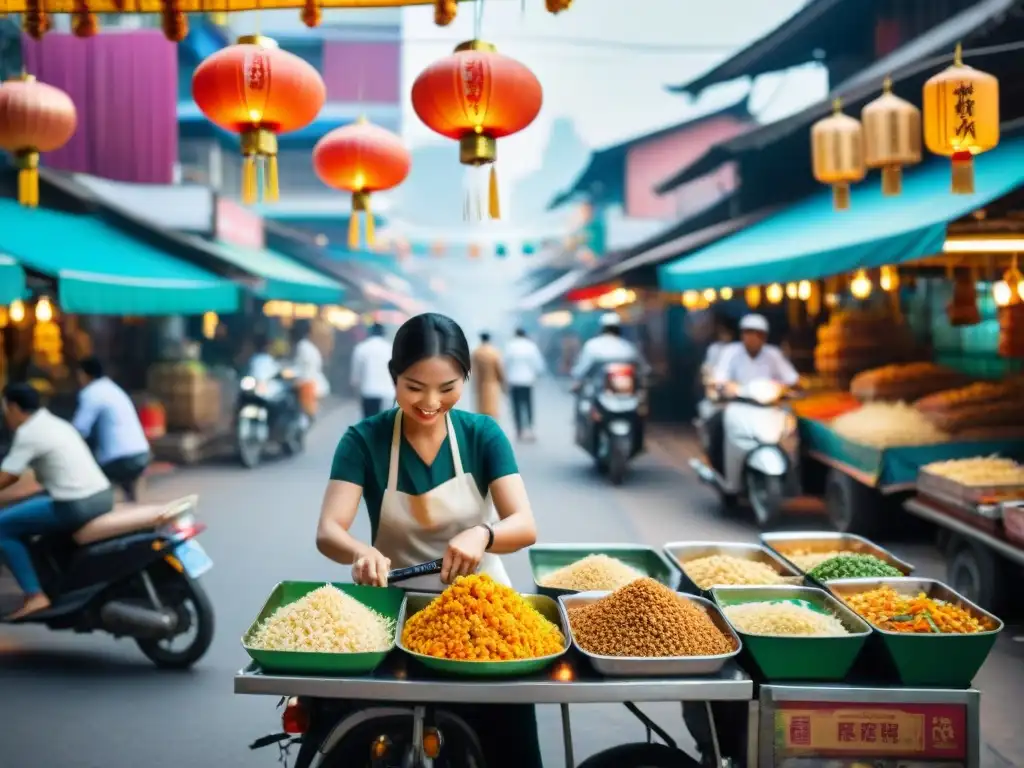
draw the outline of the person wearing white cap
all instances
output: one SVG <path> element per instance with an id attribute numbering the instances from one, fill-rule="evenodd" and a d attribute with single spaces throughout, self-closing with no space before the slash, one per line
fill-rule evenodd
<path id="1" fill-rule="evenodd" d="M 606 362 L 635 362 L 645 374 L 648 369 L 647 363 L 635 345 L 622 337 L 621 319 L 616 312 L 607 312 L 600 317 L 601 333 L 587 341 L 581 349 L 576 362 L 571 371 L 571 378 L 578 383 L 596 364 Z"/>
<path id="2" fill-rule="evenodd" d="M 721 387 L 730 384 L 741 386 L 755 380 L 771 380 L 789 387 L 795 386 L 799 380 L 799 374 L 776 346 L 766 344 L 770 327 L 765 316 L 758 314 L 747 314 L 740 322 L 741 341 L 732 343 L 724 349 L 718 360 L 712 377 L 715 385 Z"/>

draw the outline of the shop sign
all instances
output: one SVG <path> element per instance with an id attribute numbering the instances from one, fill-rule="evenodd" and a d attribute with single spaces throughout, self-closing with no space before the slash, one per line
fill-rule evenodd
<path id="1" fill-rule="evenodd" d="M 836 756 L 934 758 L 953 760 L 965 758 L 967 750 L 967 719 L 965 705 L 947 704 L 852 704 L 820 702 L 780 702 L 775 719 L 777 754 L 789 756 Z"/>
<path id="2" fill-rule="evenodd" d="M 264 229 L 262 217 L 227 199 L 217 197 L 216 206 L 215 235 L 218 240 L 238 246 L 260 249 L 264 247 Z"/>

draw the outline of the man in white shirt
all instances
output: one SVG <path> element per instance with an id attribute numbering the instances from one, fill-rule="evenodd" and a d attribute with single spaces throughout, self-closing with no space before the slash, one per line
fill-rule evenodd
<path id="1" fill-rule="evenodd" d="M 527 337 L 526 332 L 523 328 L 518 328 L 513 339 L 506 346 L 504 357 L 505 378 L 508 385 L 517 434 L 520 440 L 534 440 L 532 391 L 536 380 L 545 370 L 544 359 L 537 345 Z"/>
<path id="2" fill-rule="evenodd" d="M 593 366 L 599 363 L 609 362 L 634 363 L 640 367 L 641 373 L 646 374 L 649 368 L 642 355 L 635 345 L 622 337 L 621 319 L 617 313 L 609 312 L 602 315 L 600 319 L 601 331 L 599 335 L 588 340 L 581 349 L 577 360 L 571 371 L 571 378 L 578 384 L 590 371 Z"/>
<path id="3" fill-rule="evenodd" d="M 382 411 L 386 404 L 390 405 L 395 396 L 394 384 L 389 368 L 392 351 L 391 344 L 383 338 L 384 328 L 379 322 L 370 327 L 368 337 L 356 345 L 352 353 L 351 372 L 351 384 L 361 397 L 363 417 L 368 418 Z"/>
<path id="4" fill-rule="evenodd" d="M 740 322 L 740 341 L 728 345 L 722 350 L 711 378 L 711 388 L 719 394 L 734 393 L 740 388 L 754 380 L 770 380 L 788 387 L 795 387 L 799 382 L 799 374 L 778 348 L 767 344 L 769 325 L 767 319 L 759 314 L 747 314 Z M 715 408 L 707 417 L 705 422 L 708 435 L 710 460 L 714 468 L 721 472 L 724 464 L 724 408 Z"/>
<path id="5" fill-rule="evenodd" d="M 134 405 L 126 392 L 106 376 L 99 360 L 91 356 L 80 361 L 77 376 L 81 388 L 78 400 L 78 406 L 72 421 L 74 426 L 83 437 L 94 442 L 95 457 L 107 478 L 122 489 L 128 502 L 137 501 L 137 482 L 151 462 L 150 446 Z"/>
<path id="6" fill-rule="evenodd" d="M 14 436 L 10 450 L 0 466 L 0 500 L 9 503 L 0 510 L 0 552 L 26 596 L 23 607 L 7 618 L 11 621 L 50 607 L 50 601 L 43 590 L 25 541 L 36 535 L 74 532 L 95 518 L 112 510 L 114 503 L 113 490 L 84 440 L 73 425 L 57 417 L 41 406 L 38 391 L 26 384 L 16 383 L 7 385 L 3 393 L 3 415 Z M 12 499 L 8 491 L 29 468 L 46 494 Z"/>

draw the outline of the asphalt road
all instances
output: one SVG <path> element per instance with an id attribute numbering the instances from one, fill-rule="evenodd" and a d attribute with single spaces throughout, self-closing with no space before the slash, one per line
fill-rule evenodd
<path id="1" fill-rule="evenodd" d="M 316 551 L 312 537 L 334 444 L 355 413 L 345 406 L 328 414 L 316 427 L 305 455 L 295 460 L 270 463 L 252 473 L 226 464 L 184 471 L 153 486 L 149 498 L 162 499 L 189 492 L 201 493 L 200 517 L 210 526 L 200 539 L 217 565 L 203 580 L 217 610 L 217 636 L 209 653 L 192 672 L 180 674 L 158 672 L 130 643 L 101 636 L 74 636 L 30 628 L 0 627 L 0 768 L 178 768 L 182 766 L 268 768 L 278 764 L 274 748 L 252 753 L 246 744 L 280 726 L 274 698 L 233 695 L 232 674 L 247 661 L 238 640 L 274 584 L 282 579 L 345 580 L 347 571 L 326 561 Z M 639 542 L 657 546 L 676 539 L 755 540 L 754 527 L 718 518 L 713 499 L 671 457 L 655 450 L 637 462 L 625 487 L 615 490 L 594 474 L 586 456 L 572 446 L 569 425 L 571 406 L 566 395 L 549 387 L 538 402 L 538 443 L 517 448 L 544 542 Z M 1006 637 L 976 681 L 984 692 L 985 766 L 1024 765 L 1024 737 L 1020 732 L 1020 696 L 1024 691 L 1024 647 Z M 577 760 L 619 742 L 644 740 L 644 729 L 621 707 L 594 705 L 572 709 Z M 542 708 L 539 718 L 547 768 L 562 767 L 559 719 L 555 708 Z M 683 743 L 689 743 L 676 704 L 644 708 Z M 524 553 L 509 557 L 509 570 L 517 587 L 529 591 L 531 582 Z M 941 566 L 928 547 L 904 548 L 927 573 L 941 574 Z M 356 535 L 368 536 L 366 519 L 358 520 Z"/>

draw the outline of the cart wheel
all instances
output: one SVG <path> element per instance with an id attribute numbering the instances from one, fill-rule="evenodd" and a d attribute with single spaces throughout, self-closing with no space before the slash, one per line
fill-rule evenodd
<path id="1" fill-rule="evenodd" d="M 592 756 L 577 766 L 577 768 L 700 768 L 700 763 L 681 751 L 664 745 L 644 742 L 640 743 L 621 745 Z"/>
<path id="2" fill-rule="evenodd" d="M 1002 606 L 1005 596 L 1004 585 L 1006 581 L 1005 564 L 1001 557 L 979 544 L 965 539 L 955 539 L 951 544 L 950 551 L 951 555 L 947 561 L 947 581 L 951 587 L 969 600 L 991 612 L 997 612 Z"/>
<path id="3" fill-rule="evenodd" d="M 825 497 L 826 512 L 830 521 L 839 532 L 869 536 L 877 532 L 882 526 L 883 516 L 880 512 L 884 501 L 876 490 L 868 487 L 839 471 L 831 469 L 826 482 Z"/>

